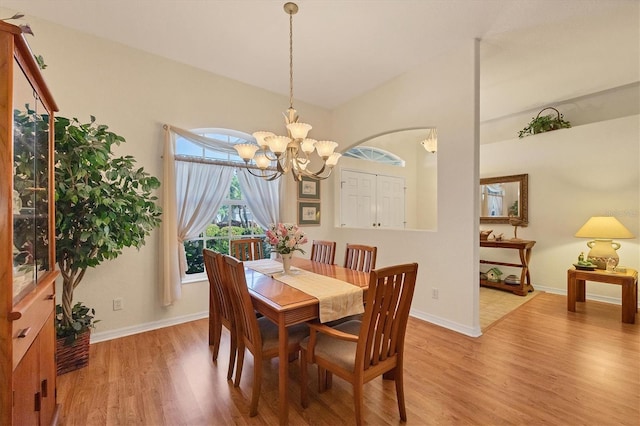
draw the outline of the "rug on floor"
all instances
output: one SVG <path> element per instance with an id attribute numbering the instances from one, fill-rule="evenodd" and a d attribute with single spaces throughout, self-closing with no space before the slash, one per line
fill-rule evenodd
<path id="1" fill-rule="evenodd" d="M 530 293 L 526 296 L 519 296 L 509 292 L 485 287 L 480 287 L 480 302 L 479 306 L 480 314 L 480 325 L 483 332 L 510 312 L 529 301 L 542 292 L 536 291 Z"/>

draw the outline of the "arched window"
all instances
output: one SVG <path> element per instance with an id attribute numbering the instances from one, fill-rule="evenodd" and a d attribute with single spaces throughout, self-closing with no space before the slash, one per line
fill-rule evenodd
<path id="1" fill-rule="evenodd" d="M 406 162 L 394 154 L 376 147 L 364 146 L 361 145 L 350 149 L 343 153 L 343 156 L 353 158 L 371 161 L 395 166 L 404 167 Z"/>

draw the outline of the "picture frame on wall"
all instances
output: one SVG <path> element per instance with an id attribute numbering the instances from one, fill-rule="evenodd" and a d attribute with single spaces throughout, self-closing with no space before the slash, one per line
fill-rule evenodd
<path id="1" fill-rule="evenodd" d="M 320 225 L 320 202 L 304 202 L 300 201 L 302 202 L 298 202 L 298 224 L 301 226 Z"/>
<path id="2" fill-rule="evenodd" d="M 298 199 L 307 199 L 320 200 L 320 181 L 307 177 L 303 176 L 301 181 L 298 184 Z"/>

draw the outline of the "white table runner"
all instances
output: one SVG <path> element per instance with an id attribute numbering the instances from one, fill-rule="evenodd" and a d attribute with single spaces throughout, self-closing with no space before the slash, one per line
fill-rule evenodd
<path id="1" fill-rule="evenodd" d="M 292 266 L 290 274 L 284 274 L 282 264 L 274 260 L 267 259 L 252 261 L 245 261 L 244 266 L 266 275 L 317 298 L 319 302 L 320 321 L 324 323 L 352 315 L 364 313 L 363 290 L 355 285 L 333 278 L 311 272 Z"/>

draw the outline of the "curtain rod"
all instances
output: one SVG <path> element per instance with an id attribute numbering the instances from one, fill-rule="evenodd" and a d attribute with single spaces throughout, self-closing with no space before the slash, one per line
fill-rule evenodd
<path id="1" fill-rule="evenodd" d="M 208 164 L 224 166 L 230 167 L 245 168 L 250 168 L 256 170 L 263 170 L 254 165 L 246 165 L 241 163 L 229 161 L 220 160 L 216 160 L 198 157 L 184 155 L 180 154 L 175 154 L 175 161 L 182 161 L 186 162 Z M 267 170 L 272 171 L 276 170 L 273 166 L 266 169 Z"/>

